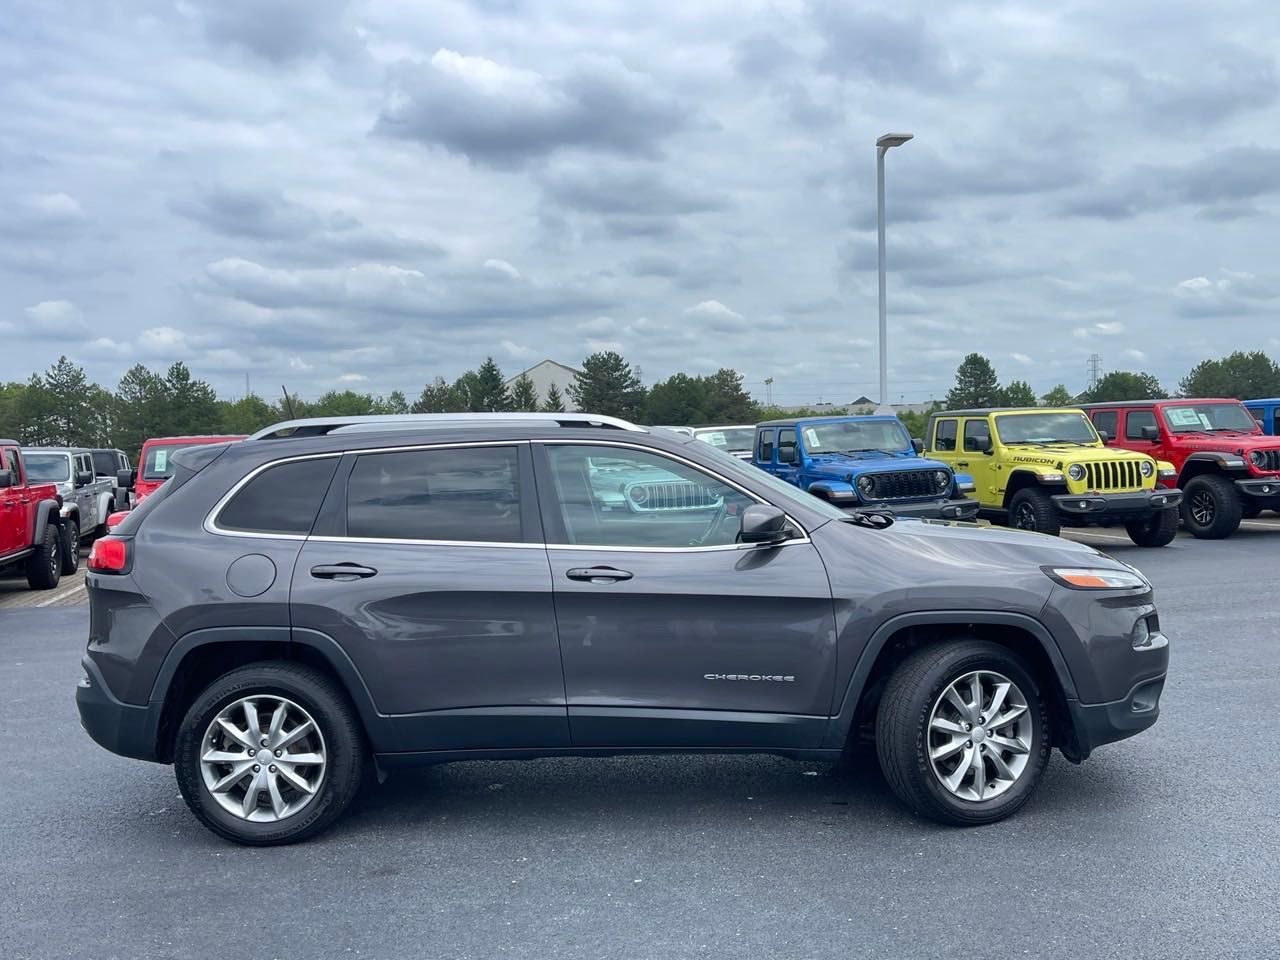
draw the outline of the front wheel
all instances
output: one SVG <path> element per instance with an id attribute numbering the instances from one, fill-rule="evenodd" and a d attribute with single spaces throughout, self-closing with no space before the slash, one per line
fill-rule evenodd
<path id="1" fill-rule="evenodd" d="M 1139 547 L 1162 547 L 1173 541 L 1177 533 L 1180 517 L 1177 509 L 1168 509 L 1159 511 L 1140 521 L 1131 521 L 1125 525 L 1130 539 Z"/>
<path id="2" fill-rule="evenodd" d="M 1242 504 L 1233 484 L 1229 479 L 1215 474 L 1205 474 L 1194 478 L 1186 484 L 1181 510 L 1183 521 L 1194 536 L 1201 539 L 1220 539 L 1228 537 L 1238 529 L 1242 515 Z"/>
<path id="3" fill-rule="evenodd" d="M 1045 695 L 1019 657 L 1006 648 L 988 641 L 964 640 L 918 649 L 895 669 L 885 689 L 877 713 L 877 752 L 888 783 L 899 799 L 918 814 L 946 824 L 979 825 L 994 822 L 1011 815 L 1029 799 L 1040 780 L 1049 757 L 1051 740 L 1050 720 Z"/>
<path id="4" fill-rule="evenodd" d="M 56 588 L 60 580 L 62 569 L 62 548 L 63 536 L 59 526 L 52 522 L 48 522 L 42 540 L 28 557 L 26 563 L 26 572 L 29 588 L 37 590 L 46 590 Z"/>
<path id="5" fill-rule="evenodd" d="M 1025 488 L 1014 494 L 1009 507 L 1009 526 L 1019 529 L 1038 532 L 1053 536 L 1059 535 L 1061 528 L 1061 519 L 1055 505 L 1048 495 L 1035 488 Z"/>
<path id="6" fill-rule="evenodd" d="M 214 681 L 188 709 L 178 731 L 174 763 L 178 786 L 189 808 L 206 827 L 227 839 L 247 845 L 264 846 L 296 842 L 319 834 L 338 818 L 354 798 L 360 782 L 365 750 L 360 726 L 347 696 L 328 676 L 313 668 L 289 662 L 263 662 L 233 670 Z"/>

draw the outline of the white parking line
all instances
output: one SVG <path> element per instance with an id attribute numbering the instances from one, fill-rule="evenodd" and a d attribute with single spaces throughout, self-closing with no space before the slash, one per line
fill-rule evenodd
<path id="1" fill-rule="evenodd" d="M 1065 529 L 1061 532 L 1100 538 L 1121 542 L 1132 543 L 1132 540 L 1126 536 L 1124 537 L 1107 534 L 1097 533 L 1089 530 L 1069 529 Z"/>
<path id="2" fill-rule="evenodd" d="M 75 595 L 77 592 L 85 589 L 83 581 L 74 587 L 35 604 L 36 607 L 46 607 Z"/>
<path id="3" fill-rule="evenodd" d="M 1245 526 L 1256 527 L 1264 529 L 1280 529 L 1280 523 L 1263 520 L 1242 520 L 1240 525 Z"/>

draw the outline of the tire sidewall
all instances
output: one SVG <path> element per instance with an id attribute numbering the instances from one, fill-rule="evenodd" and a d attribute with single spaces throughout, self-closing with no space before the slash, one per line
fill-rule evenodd
<path id="1" fill-rule="evenodd" d="M 1009 524 L 1011 528 L 1023 530 L 1027 532 L 1036 532 L 1055 536 L 1059 534 L 1061 523 L 1057 515 L 1056 508 L 1046 494 L 1031 488 L 1025 488 L 1016 493 L 1010 502 L 1009 513 Z M 1029 506 L 1035 518 L 1035 531 L 1030 531 L 1018 524 L 1017 515 L 1020 509 L 1025 503 Z"/>
<path id="2" fill-rule="evenodd" d="M 60 563 L 62 574 L 75 573 L 79 566 L 80 533 L 77 521 L 73 518 L 69 518 L 63 526 Z M 74 545 L 71 539 L 75 538 Z"/>
<path id="3" fill-rule="evenodd" d="M 928 673 L 911 697 L 911 712 L 916 719 L 913 763 L 932 804 L 946 813 L 949 819 L 979 824 L 1002 819 L 1023 805 L 1030 797 L 1040 780 L 1051 753 L 1049 716 L 1045 696 L 1038 683 L 1017 658 L 997 649 L 991 651 L 960 653 L 944 660 Z M 952 795 L 939 780 L 928 757 L 928 726 L 933 706 L 946 688 L 958 678 L 977 669 L 1003 674 L 1016 685 L 1027 699 L 1033 725 L 1033 748 L 1026 767 L 1016 783 L 1001 795 L 985 801 L 966 801 Z"/>
<path id="4" fill-rule="evenodd" d="M 175 774 L 181 791 L 189 807 L 211 830 L 228 839 L 248 845 L 276 845 L 298 841 L 321 831 L 346 809 L 358 782 L 363 761 L 362 745 L 358 736 L 351 736 L 352 719 L 349 706 L 328 684 L 318 683 L 309 671 L 294 670 L 285 664 L 271 667 L 243 668 L 218 679 L 197 697 L 185 715 L 178 732 L 174 754 Z M 216 715 L 229 704 L 252 695 L 277 695 L 291 700 L 307 711 L 319 727 L 325 745 L 327 766 L 317 795 L 299 812 L 278 822 L 258 823 L 242 820 L 223 809 L 211 795 L 201 773 L 200 756 L 204 735 Z"/>

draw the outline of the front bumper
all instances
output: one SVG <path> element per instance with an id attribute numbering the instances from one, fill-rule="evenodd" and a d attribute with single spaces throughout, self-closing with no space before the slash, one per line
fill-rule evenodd
<path id="1" fill-rule="evenodd" d="M 86 656 L 81 662 L 84 674 L 76 690 L 76 702 L 82 726 L 92 739 L 107 750 L 122 756 L 160 763 L 157 750 L 161 703 L 153 703 L 143 706 L 124 703 L 113 696 L 103 680 L 96 664 Z"/>
<path id="2" fill-rule="evenodd" d="M 853 513 L 891 513 L 894 517 L 906 518 L 960 520 L 971 520 L 976 519 L 980 505 L 977 500 L 962 498 L 903 504 L 895 503 L 891 501 L 874 504 L 861 504 L 844 508 Z"/>
<path id="3" fill-rule="evenodd" d="M 1175 489 L 1156 488 L 1152 490 L 1126 493 L 1097 494 L 1093 493 L 1073 494 L 1058 494 L 1050 497 L 1062 515 L 1086 518 L 1127 515 L 1138 516 L 1179 506 L 1183 498 L 1183 491 Z"/>
<path id="4" fill-rule="evenodd" d="M 1280 479 L 1241 479 L 1234 482 L 1237 489 L 1240 493 L 1255 499 L 1266 500 L 1280 500 Z"/>
<path id="5" fill-rule="evenodd" d="M 1079 761 L 1088 757 L 1092 750 L 1099 746 L 1131 737 L 1151 727 L 1159 717 L 1159 701 L 1167 675 L 1163 674 L 1137 683 L 1124 698 L 1109 703 L 1085 704 L 1077 700 L 1066 700 L 1074 729 L 1074 739 L 1072 759 Z"/>

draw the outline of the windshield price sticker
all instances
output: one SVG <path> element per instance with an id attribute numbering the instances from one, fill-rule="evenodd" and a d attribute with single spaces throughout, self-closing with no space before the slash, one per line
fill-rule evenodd
<path id="1" fill-rule="evenodd" d="M 726 446 L 726 439 L 724 433 L 720 432 L 713 432 L 705 435 L 702 439 L 710 444 L 721 447 Z"/>
<path id="2" fill-rule="evenodd" d="M 156 451 L 155 460 L 155 472 L 162 473 L 167 469 L 167 450 L 160 449 Z"/>
<path id="3" fill-rule="evenodd" d="M 806 428 L 804 432 L 807 447 L 811 450 L 816 450 L 822 447 L 816 429 L 812 428 Z"/>
<path id="4" fill-rule="evenodd" d="M 1202 422 L 1202 418 L 1194 407 L 1186 408 L 1172 408 L 1167 410 L 1166 415 L 1173 426 L 1190 426 L 1195 427 L 1208 426 Z"/>

